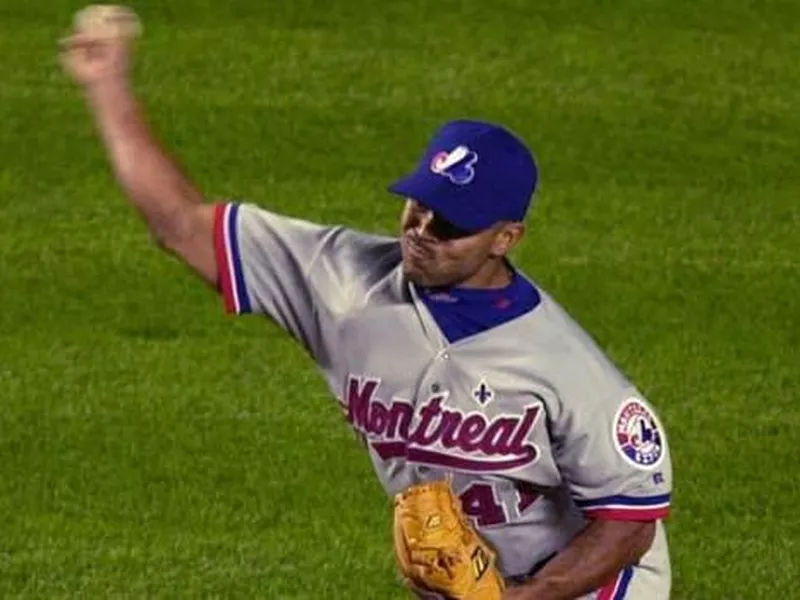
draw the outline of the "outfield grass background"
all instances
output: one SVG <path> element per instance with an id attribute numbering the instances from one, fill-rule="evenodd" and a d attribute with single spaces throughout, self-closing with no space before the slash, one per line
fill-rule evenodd
<path id="1" fill-rule="evenodd" d="M 798 132 L 800 128 L 800 4 L 787 1 L 712 0 L 386 1 L 132 1 L 146 23 L 136 71 L 137 87 L 158 132 L 210 197 L 239 196 L 300 217 L 391 233 L 400 207 L 383 189 L 390 180 L 412 167 L 432 130 L 446 119 L 465 116 L 503 121 L 534 145 L 543 181 L 518 262 L 581 321 L 659 407 L 670 434 L 676 477 L 671 535 L 676 598 L 800 598 L 798 401 L 800 324 Z M 390 546 L 390 505 L 308 359 L 278 329 L 258 318 L 236 320 L 223 314 L 218 299 L 179 265 L 159 253 L 115 186 L 78 91 L 60 74 L 56 46 L 79 2 L 59 0 L 0 2 L 0 597 L 144 597 L 401 598 Z"/>

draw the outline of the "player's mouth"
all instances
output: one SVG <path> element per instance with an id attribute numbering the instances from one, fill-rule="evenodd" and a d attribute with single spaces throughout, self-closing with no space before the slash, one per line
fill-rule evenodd
<path id="1" fill-rule="evenodd" d="M 402 243 L 406 254 L 411 258 L 418 260 L 431 259 L 435 253 L 431 243 L 411 235 L 407 234 L 402 237 Z"/>

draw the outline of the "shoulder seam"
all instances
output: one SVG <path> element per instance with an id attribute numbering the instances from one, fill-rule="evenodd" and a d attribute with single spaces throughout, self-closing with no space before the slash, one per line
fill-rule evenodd
<path id="1" fill-rule="evenodd" d="M 308 278 L 311 270 L 315 265 L 324 247 L 328 244 L 330 240 L 335 234 L 339 233 L 345 229 L 342 225 L 338 225 L 336 226 L 332 226 L 330 230 L 326 233 L 318 245 L 314 253 L 308 263 L 303 270 L 303 277 Z"/>

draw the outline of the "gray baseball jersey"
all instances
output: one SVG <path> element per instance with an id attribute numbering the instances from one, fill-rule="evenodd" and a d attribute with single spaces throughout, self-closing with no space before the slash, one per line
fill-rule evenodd
<path id="1" fill-rule="evenodd" d="M 672 475 L 665 431 L 651 405 L 556 302 L 537 285 L 542 300 L 533 311 L 481 333 L 449 344 L 411 284 L 402 276 L 399 240 L 365 234 L 341 227 L 328 227 L 281 216 L 247 204 L 218 205 L 215 234 L 221 288 L 229 312 L 266 314 L 305 346 L 321 370 L 347 421 L 361 435 L 380 481 L 390 496 L 414 484 L 453 474 L 454 489 L 480 532 L 498 551 L 501 570 L 508 579 L 528 576 L 569 543 L 591 518 L 658 521 L 656 540 L 637 566 L 625 569 L 610 585 L 586 597 L 604 600 L 623 598 L 668 598 L 671 578 L 666 537 L 662 523 L 669 510 Z"/>

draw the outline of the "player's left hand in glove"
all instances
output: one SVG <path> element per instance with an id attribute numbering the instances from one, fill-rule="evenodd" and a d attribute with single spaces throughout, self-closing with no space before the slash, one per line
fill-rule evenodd
<path id="1" fill-rule="evenodd" d="M 437 594 L 449 600 L 501 600 L 504 589 L 504 581 L 497 567 L 496 554 L 486 542 L 482 540 L 464 513 L 460 501 L 453 492 L 449 480 L 413 486 L 395 497 L 394 530 L 396 556 L 407 585 L 420 594 Z"/>

